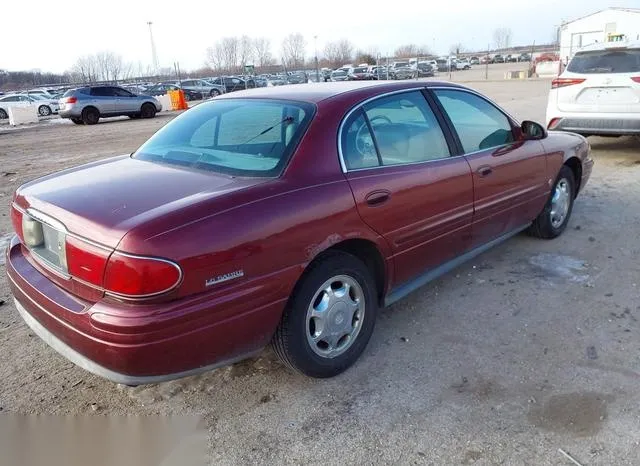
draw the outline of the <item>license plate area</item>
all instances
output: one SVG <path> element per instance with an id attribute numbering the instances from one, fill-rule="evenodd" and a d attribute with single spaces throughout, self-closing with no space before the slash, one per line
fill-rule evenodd
<path id="1" fill-rule="evenodd" d="M 35 258 L 49 267 L 62 274 L 67 274 L 66 245 L 66 231 L 62 228 L 57 228 L 36 218 L 27 212 L 23 217 L 23 234 L 25 244 Z"/>

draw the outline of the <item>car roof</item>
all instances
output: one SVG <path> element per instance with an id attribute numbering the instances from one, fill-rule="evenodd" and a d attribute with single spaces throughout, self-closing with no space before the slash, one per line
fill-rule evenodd
<path id="1" fill-rule="evenodd" d="M 632 41 L 623 41 L 601 42 L 591 44 L 580 49 L 577 53 L 583 52 L 594 51 L 599 51 L 609 49 L 619 49 L 623 48 L 632 49 L 640 49 L 640 40 L 634 40 Z"/>
<path id="2" fill-rule="evenodd" d="M 224 99 L 247 98 L 290 100 L 315 103 L 349 93 L 368 89 L 371 96 L 381 93 L 392 92 L 396 90 L 411 89 L 418 87 L 450 87 L 465 88 L 462 86 L 448 82 L 430 81 L 404 81 L 400 82 L 390 81 L 348 81 L 344 82 L 314 83 L 250 89 L 217 96 L 216 100 Z"/>

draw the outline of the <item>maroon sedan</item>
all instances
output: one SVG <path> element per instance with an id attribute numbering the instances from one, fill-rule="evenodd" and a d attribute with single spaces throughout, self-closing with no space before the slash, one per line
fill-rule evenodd
<path id="1" fill-rule="evenodd" d="M 133 385 L 185 376 L 245 358 L 270 343 L 286 365 L 314 377 L 329 377 L 346 370 L 362 353 L 372 333 L 378 306 L 387 306 L 454 267 L 523 230 L 542 238 L 554 238 L 565 230 L 575 198 L 588 180 L 593 165 L 587 140 L 571 133 L 549 133 L 536 122 L 518 122 L 481 94 L 459 85 L 435 82 L 314 84 L 249 90 L 222 96 L 189 110 L 165 126 L 135 152 L 60 172 L 20 186 L 12 200 L 11 215 L 16 234 L 6 253 L 7 270 L 17 309 L 29 326 L 52 347 L 83 368 L 116 382 Z"/>

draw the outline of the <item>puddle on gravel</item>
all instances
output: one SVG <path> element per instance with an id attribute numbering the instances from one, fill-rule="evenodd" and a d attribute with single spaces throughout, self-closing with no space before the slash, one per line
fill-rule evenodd
<path id="1" fill-rule="evenodd" d="M 578 437 L 591 436 L 595 434 L 601 429 L 607 418 L 607 405 L 614 400 L 612 396 L 593 392 L 585 393 L 572 393 L 553 396 L 543 405 L 533 407 L 528 415 L 529 421 L 536 426 L 541 428 L 559 433 L 571 433 Z"/>
<path id="2" fill-rule="evenodd" d="M 560 278 L 574 282 L 582 283 L 588 280 L 590 276 L 586 273 L 587 267 L 585 262 L 570 256 L 547 253 L 541 253 L 530 258 L 529 263 L 544 274 L 545 277 L 552 278 Z"/>
<path id="3" fill-rule="evenodd" d="M 5 257 L 4 252 L 6 247 L 7 247 L 13 236 L 13 232 L 8 234 L 0 235 L 0 265 L 4 264 L 5 260 Z"/>

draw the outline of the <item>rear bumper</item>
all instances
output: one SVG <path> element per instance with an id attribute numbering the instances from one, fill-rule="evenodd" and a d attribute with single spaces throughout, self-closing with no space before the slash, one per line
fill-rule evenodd
<path id="1" fill-rule="evenodd" d="M 600 114 L 586 115 L 579 115 L 573 114 L 569 115 L 550 117 L 549 122 L 553 118 L 560 118 L 549 130 L 568 131 L 586 135 L 635 135 L 640 134 L 640 114 L 614 115 L 609 116 Z"/>
<path id="2" fill-rule="evenodd" d="M 32 265 L 24 255 L 18 240 L 14 238 L 6 252 L 6 267 L 17 310 L 30 328 L 55 350 L 77 365 L 95 374 L 117 383 L 136 385 L 159 382 L 187 376 L 222 366 L 247 357 L 262 349 L 270 340 L 280 319 L 286 300 L 276 299 L 262 287 L 253 285 L 249 290 L 237 288 L 219 291 L 206 297 L 187 298 L 166 303 L 136 305 L 104 300 L 93 303 L 84 301 L 62 290 Z"/>
<path id="3" fill-rule="evenodd" d="M 82 109 L 76 106 L 71 106 L 73 107 L 65 107 L 64 109 L 60 109 L 58 113 L 61 118 L 80 118 L 82 113 Z"/>

